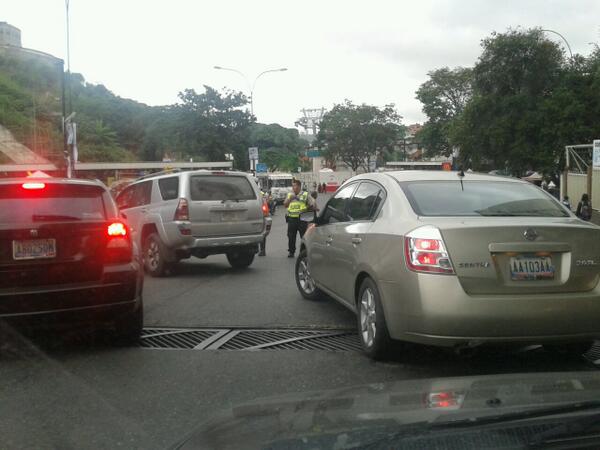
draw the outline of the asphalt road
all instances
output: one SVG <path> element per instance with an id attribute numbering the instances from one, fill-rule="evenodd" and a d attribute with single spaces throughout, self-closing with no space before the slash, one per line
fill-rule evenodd
<path id="1" fill-rule="evenodd" d="M 139 348 L 117 348 L 85 342 L 69 342 L 46 337 L 30 341 L 18 336 L 1 334 L 0 342 L 0 448 L 108 448 L 133 448 L 156 449 L 165 448 L 182 438 L 201 422 L 238 404 L 263 397 L 406 379 L 504 373 L 594 370 L 578 358 L 557 357 L 542 350 L 523 352 L 487 350 L 471 358 L 458 357 L 449 352 L 415 346 L 392 361 L 376 363 L 355 352 L 295 351 L 231 351 L 155 350 Z M 293 260 L 287 258 L 284 220 L 280 209 L 267 245 L 267 257 L 257 259 L 249 270 L 233 271 L 222 256 L 204 260 L 193 259 L 182 263 L 178 273 L 169 278 L 158 279 L 146 278 L 145 293 L 146 325 L 151 326 L 182 327 L 355 327 L 355 319 L 351 313 L 333 301 L 309 302 L 302 300 L 296 290 L 293 277 Z"/>

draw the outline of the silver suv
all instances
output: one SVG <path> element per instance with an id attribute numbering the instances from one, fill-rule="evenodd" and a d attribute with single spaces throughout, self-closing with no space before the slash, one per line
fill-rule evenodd
<path id="1" fill-rule="evenodd" d="M 145 270 L 152 276 L 164 276 L 178 260 L 193 256 L 201 258 L 217 254 L 226 254 L 229 262 L 234 268 L 245 268 L 251 264 L 261 242 L 270 231 L 271 223 L 268 208 L 263 202 L 260 191 L 252 177 L 246 173 L 199 170 L 195 171 L 155 174 L 139 179 L 123 190 L 117 197 L 117 204 L 131 228 L 132 237 L 143 250 Z"/>

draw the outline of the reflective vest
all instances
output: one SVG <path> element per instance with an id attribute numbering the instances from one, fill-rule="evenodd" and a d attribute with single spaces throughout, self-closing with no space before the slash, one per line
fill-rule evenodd
<path id="1" fill-rule="evenodd" d="M 308 211 L 308 192 L 304 191 L 297 196 L 300 200 L 294 200 L 289 204 L 288 209 L 288 216 L 294 218 L 298 218 L 304 212 Z M 294 194 L 288 194 L 288 198 L 294 196 Z"/>

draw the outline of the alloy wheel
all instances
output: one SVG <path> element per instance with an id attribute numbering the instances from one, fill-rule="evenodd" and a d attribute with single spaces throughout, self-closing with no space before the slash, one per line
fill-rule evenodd
<path id="1" fill-rule="evenodd" d="M 306 259 L 307 258 L 302 258 L 299 263 L 298 268 L 298 279 L 300 286 L 304 293 L 308 295 L 312 294 L 315 290 L 316 286 L 311 276 Z"/>
<path id="2" fill-rule="evenodd" d="M 374 295 L 371 289 L 367 288 L 363 292 L 361 299 L 360 312 L 361 336 L 364 343 L 367 347 L 371 347 L 373 344 L 377 333 L 376 316 L 376 305 Z"/>

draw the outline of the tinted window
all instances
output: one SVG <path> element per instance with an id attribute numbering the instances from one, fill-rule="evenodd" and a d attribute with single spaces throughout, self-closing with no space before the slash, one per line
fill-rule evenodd
<path id="1" fill-rule="evenodd" d="M 134 205 L 132 206 L 141 206 L 149 204 L 151 200 L 152 181 L 150 180 L 135 185 L 135 191 L 133 199 Z"/>
<path id="2" fill-rule="evenodd" d="M 47 183 L 44 189 L 34 190 L 24 190 L 21 185 L 0 185 L 0 223 L 37 222 L 48 222 L 66 220 L 104 220 L 106 216 L 103 198 L 103 189 L 97 186 L 65 185 Z"/>
<path id="3" fill-rule="evenodd" d="M 413 208 L 416 213 L 423 216 L 530 216 L 553 217 L 567 217 L 568 213 L 559 204 L 538 188 L 528 184 L 505 182 L 463 181 L 464 190 L 458 179 L 454 181 L 432 181 L 406 182 L 401 185 Z"/>
<path id="4" fill-rule="evenodd" d="M 271 186 L 274 187 L 291 187 L 292 185 L 292 180 L 291 178 L 289 179 L 277 179 L 271 180 Z"/>
<path id="5" fill-rule="evenodd" d="M 159 187 L 162 199 L 165 200 L 170 200 L 178 198 L 179 184 L 179 177 L 171 177 L 167 178 L 163 178 L 158 180 Z"/>
<path id="6" fill-rule="evenodd" d="M 362 182 L 350 202 L 348 212 L 349 219 L 353 221 L 366 220 L 371 220 L 373 217 L 381 201 L 381 195 L 380 197 L 381 188 L 376 184 Z"/>
<path id="7" fill-rule="evenodd" d="M 195 201 L 211 201 L 234 200 L 252 200 L 257 198 L 248 178 L 241 176 L 231 176 L 225 175 L 209 176 L 203 175 L 201 176 L 193 176 L 190 180 L 190 187 L 191 199 Z"/>
<path id="8" fill-rule="evenodd" d="M 354 183 L 342 189 L 328 202 L 324 212 L 319 221 L 321 224 L 325 224 L 339 222 L 344 222 L 349 220 L 346 214 L 346 208 L 349 200 L 356 186 Z"/>
<path id="9" fill-rule="evenodd" d="M 134 191 L 135 186 L 129 186 L 120 193 L 116 199 L 117 205 L 119 209 L 125 209 L 131 207 Z"/>

